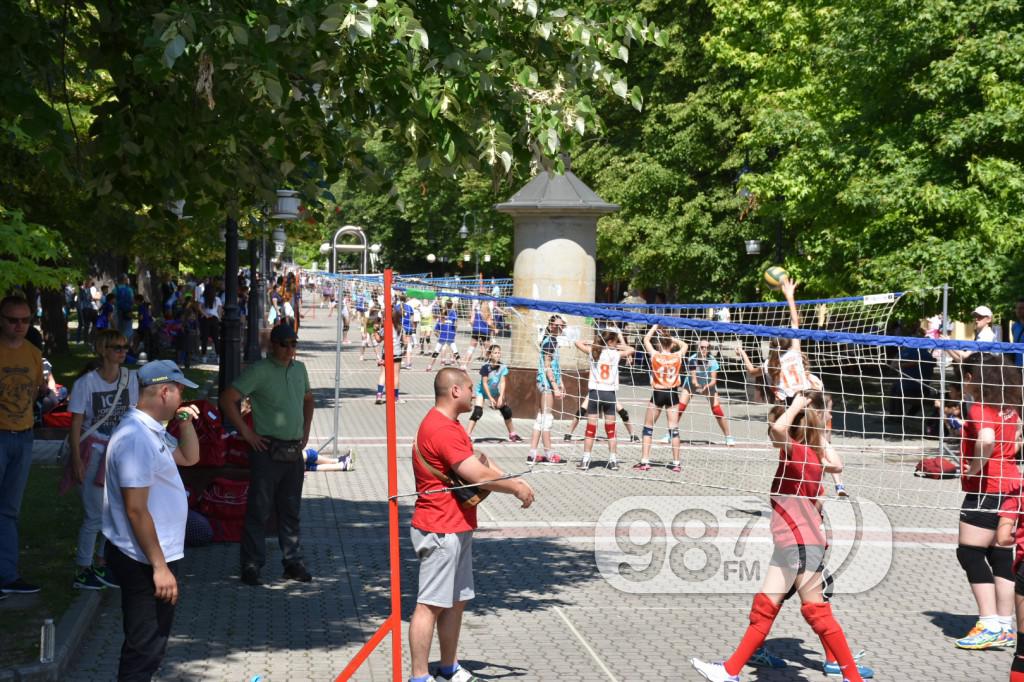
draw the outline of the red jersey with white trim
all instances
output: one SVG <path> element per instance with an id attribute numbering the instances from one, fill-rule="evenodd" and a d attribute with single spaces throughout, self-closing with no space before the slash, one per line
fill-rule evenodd
<path id="1" fill-rule="evenodd" d="M 966 492 L 1007 494 L 1019 490 L 1021 486 L 1021 472 L 1016 461 L 1020 420 L 1015 410 L 1001 410 L 975 402 L 970 405 L 963 425 L 961 443 L 962 490 Z M 989 428 L 995 433 L 992 454 L 984 464 L 980 473 L 972 477 L 965 474 L 975 458 L 976 445 L 982 430 Z"/>
<path id="2" fill-rule="evenodd" d="M 772 509 L 771 530 L 776 546 L 807 545 L 825 545 L 825 536 L 822 529 L 822 518 L 817 501 L 822 495 L 822 479 L 824 471 L 817 455 L 812 448 L 791 439 L 788 455 L 785 448 L 780 448 L 779 461 L 772 485 L 770 501 Z"/>

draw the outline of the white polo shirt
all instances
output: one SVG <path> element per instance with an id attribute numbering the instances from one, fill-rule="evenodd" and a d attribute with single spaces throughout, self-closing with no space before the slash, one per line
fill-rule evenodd
<path id="1" fill-rule="evenodd" d="M 106 480 L 104 488 L 103 535 L 126 555 L 141 563 L 150 564 L 135 537 L 126 513 L 121 488 L 149 488 L 148 509 L 152 517 L 165 560 L 174 561 L 184 556 L 184 538 L 188 510 L 186 493 L 172 455 L 178 443 L 166 431 L 163 425 L 142 411 L 132 408 L 121 420 L 110 439 L 106 456 Z"/>

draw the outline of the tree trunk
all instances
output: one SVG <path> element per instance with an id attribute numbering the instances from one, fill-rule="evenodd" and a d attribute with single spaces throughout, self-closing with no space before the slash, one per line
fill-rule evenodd
<path id="1" fill-rule="evenodd" d="M 42 329 L 44 341 L 44 347 L 48 354 L 59 353 L 66 353 L 68 349 L 68 331 L 67 320 L 64 315 L 64 295 L 62 291 L 51 289 L 45 289 L 40 292 L 43 310 Z"/>

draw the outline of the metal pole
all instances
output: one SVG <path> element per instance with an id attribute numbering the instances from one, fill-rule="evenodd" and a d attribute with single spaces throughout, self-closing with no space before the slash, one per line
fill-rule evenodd
<path id="1" fill-rule="evenodd" d="M 223 352 L 219 369 L 219 390 L 222 394 L 240 374 L 241 362 L 240 352 L 241 348 L 240 319 L 237 295 L 238 273 L 238 229 L 237 222 L 229 216 L 225 225 L 226 248 L 225 271 L 225 298 L 222 337 Z"/>
<path id="2" fill-rule="evenodd" d="M 261 356 L 259 341 L 259 334 L 261 325 L 259 301 L 260 295 L 260 285 L 258 284 L 262 279 L 259 272 L 260 268 L 260 257 L 257 239 L 249 241 L 250 257 L 250 286 L 247 304 L 247 315 L 248 321 L 246 335 L 245 361 L 250 364 L 259 360 Z"/>
<path id="3" fill-rule="evenodd" d="M 335 384 L 333 414 L 333 454 L 337 454 L 339 450 L 340 406 L 341 360 L 341 345 L 343 330 L 342 318 L 339 302 L 336 331 L 335 374 Z M 335 263 L 335 273 L 336 271 L 336 259 L 338 247 L 338 238 L 344 234 L 353 234 L 359 237 L 362 243 L 363 265 L 362 275 L 368 274 L 368 255 L 369 247 L 367 238 L 364 231 L 356 226 L 346 225 L 336 231 L 331 243 L 332 257 Z M 336 289 L 336 297 L 341 297 L 340 284 Z"/>
<path id="4" fill-rule="evenodd" d="M 940 446 L 939 451 L 940 455 L 946 455 L 945 428 L 946 415 L 945 410 L 947 357 L 945 349 L 940 349 L 939 356 L 939 366 L 940 370 L 939 385 L 939 434 Z M 948 314 L 948 283 L 942 284 L 942 315 L 940 323 L 940 337 L 945 336 L 947 326 Z"/>

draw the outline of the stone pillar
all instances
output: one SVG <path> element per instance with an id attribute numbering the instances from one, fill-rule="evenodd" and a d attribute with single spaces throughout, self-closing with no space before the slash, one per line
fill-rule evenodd
<path id="1" fill-rule="evenodd" d="M 496 205 L 494 209 L 512 215 L 514 223 L 514 296 L 543 300 L 594 303 L 596 276 L 596 231 L 598 218 L 618 210 L 618 206 L 604 201 L 568 170 L 563 176 L 546 171 L 536 176 L 507 202 Z M 540 398 L 535 386 L 539 336 L 550 315 L 521 308 L 512 318 L 512 329 L 509 386 L 510 405 L 516 417 L 530 417 L 536 413 Z M 555 404 L 556 416 L 570 416 L 578 405 L 579 387 L 567 376 L 565 382 L 570 399 Z M 560 358 L 563 369 L 586 367 L 585 359 L 572 347 L 563 347 Z M 567 335 L 579 334 L 585 327 L 583 319 L 564 316 L 568 324 Z"/>

